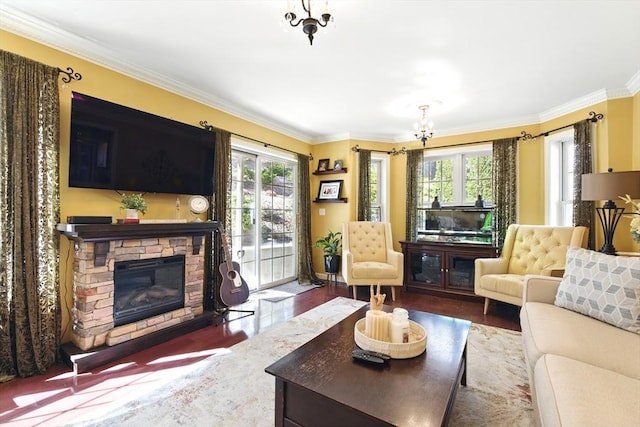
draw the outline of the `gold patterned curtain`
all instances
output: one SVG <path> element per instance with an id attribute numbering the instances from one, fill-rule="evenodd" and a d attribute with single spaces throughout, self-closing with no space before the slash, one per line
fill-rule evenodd
<path id="1" fill-rule="evenodd" d="M 227 207 L 230 199 L 231 185 L 231 133 L 220 129 L 210 128 L 215 135 L 214 184 L 214 194 L 211 198 L 211 207 L 208 220 L 217 220 L 226 230 L 230 226 L 231 220 Z M 224 254 L 221 241 L 220 233 L 212 233 L 212 238 L 207 239 L 205 247 L 206 253 L 211 255 L 205 257 L 206 267 L 209 276 L 206 281 L 204 308 L 208 310 L 216 310 L 222 307 L 219 297 L 221 278 L 218 268 L 224 261 Z"/>
<path id="2" fill-rule="evenodd" d="M 493 189 L 495 208 L 494 218 L 496 233 L 496 244 L 501 249 L 507 229 L 510 224 L 517 222 L 517 148 L 518 138 L 505 138 L 493 142 Z"/>
<path id="3" fill-rule="evenodd" d="M 297 154 L 298 172 L 298 179 L 297 204 L 298 208 L 297 213 L 297 223 L 298 231 L 297 236 L 298 258 L 298 279 L 299 283 L 321 283 L 313 270 L 312 261 L 312 247 L 313 247 L 311 235 L 311 201 L 309 167 L 310 157 L 302 154 Z"/>
<path id="4" fill-rule="evenodd" d="M 423 164 L 424 149 L 407 150 L 406 180 L 407 184 L 406 215 L 406 235 L 405 237 L 407 241 L 415 241 L 417 238 L 417 231 L 418 227 L 417 220 L 417 215 L 418 201 L 422 199 L 421 189 Z"/>
<path id="5" fill-rule="evenodd" d="M 0 295 L 0 383 L 18 375 L 23 377 L 45 372 L 56 360 L 61 336 L 61 321 L 58 268 L 59 252 L 59 236 L 55 228 L 59 220 L 59 110 L 58 69 L 5 51 L 0 51 Z"/>
<path id="6" fill-rule="evenodd" d="M 358 184 L 357 217 L 357 221 L 371 221 L 371 199 L 370 180 L 371 158 L 371 151 L 360 149 L 358 153 Z"/>
<path id="7" fill-rule="evenodd" d="M 593 214 L 595 206 L 594 201 L 581 201 L 582 194 L 581 175 L 593 172 L 592 145 L 590 132 L 591 126 L 591 122 L 587 120 L 574 124 L 574 157 L 573 204 L 573 226 L 586 226 L 589 230 L 588 245 L 588 249 L 593 249 L 595 245 L 594 239 Z"/>

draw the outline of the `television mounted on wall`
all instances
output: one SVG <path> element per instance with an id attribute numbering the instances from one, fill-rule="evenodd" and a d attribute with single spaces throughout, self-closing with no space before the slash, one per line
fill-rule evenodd
<path id="1" fill-rule="evenodd" d="M 201 195 L 213 195 L 215 133 L 207 130 L 79 93 L 72 92 L 69 167 L 69 187 L 90 188 L 137 192 Z"/>

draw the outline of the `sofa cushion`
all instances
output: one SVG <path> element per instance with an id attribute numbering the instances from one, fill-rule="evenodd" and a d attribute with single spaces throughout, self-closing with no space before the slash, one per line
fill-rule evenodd
<path id="1" fill-rule="evenodd" d="M 398 270 L 395 265 L 388 264 L 380 262 L 356 262 L 352 264 L 351 271 L 352 277 L 355 279 L 371 279 L 373 284 L 380 280 L 389 279 L 394 279 L 398 277 Z"/>
<path id="2" fill-rule="evenodd" d="M 567 261 L 563 278 L 559 286 L 555 301 L 556 305 L 581 313 L 635 333 L 640 335 L 640 257 L 622 257 L 609 255 L 574 247 L 570 247 L 567 252 Z"/>
<path id="3" fill-rule="evenodd" d="M 541 356 L 548 353 L 567 357 L 617 372 L 623 375 L 640 380 L 640 335 L 612 326 L 606 323 L 572 311 L 550 304 L 538 302 L 526 302 L 520 313 L 522 332 L 523 345 L 528 365 L 531 370 Z"/>
<path id="4" fill-rule="evenodd" d="M 522 298 L 523 292 L 523 282 L 524 276 L 515 274 L 489 274 L 480 277 L 479 284 L 480 288 L 488 291 L 495 292 L 520 298 Z"/>
<path id="5" fill-rule="evenodd" d="M 614 426 L 618 427 L 637 426 L 640 419 L 640 381 L 617 373 L 581 362 L 560 356 L 548 354 L 539 359 L 535 367 L 534 380 L 536 385 L 534 398 L 542 426 Z"/>

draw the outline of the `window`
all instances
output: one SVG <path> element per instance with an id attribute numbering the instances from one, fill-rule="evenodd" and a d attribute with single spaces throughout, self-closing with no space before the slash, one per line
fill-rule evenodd
<path id="1" fill-rule="evenodd" d="M 287 157 L 271 150 L 263 150 L 234 139 L 232 143 L 232 188 L 230 204 L 232 230 L 228 233 L 232 248 L 232 259 L 240 264 L 240 271 L 252 290 L 266 288 L 293 280 L 297 275 L 296 267 L 297 252 L 295 235 L 296 189 L 296 162 L 291 156 Z"/>
<path id="2" fill-rule="evenodd" d="M 418 208 L 430 208 L 436 196 L 442 206 L 466 205 L 473 206 L 479 194 L 489 204 L 493 202 L 492 185 L 492 152 L 490 147 L 482 146 L 471 149 L 459 150 L 432 150 L 425 155 L 423 165 L 423 180 L 421 184 L 421 198 L 418 202 Z"/>
<path id="3" fill-rule="evenodd" d="M 386 216 L 386 212 L 384 208 L 388 205 L 386 200 L 387 188 L 387 181 L 386 179 L 387 173 L 386 169 L 387 163 L 385 158 L 372 156 L 370 167 L 370 184 L 371 206 L 371 221 L 381 222 L 385 221 Z"/>
<path id="4" fill-rule="evenodd" d="M 569 226 L 573 225 L 573 193 L 574 173 L 573 169 L 574 155 L 574 129 L 568 130 L 545 138 L 546 152 L 546 181 L 545 185 L 546 189 L 546 223 L 551 225 L 562 226 Z"/>

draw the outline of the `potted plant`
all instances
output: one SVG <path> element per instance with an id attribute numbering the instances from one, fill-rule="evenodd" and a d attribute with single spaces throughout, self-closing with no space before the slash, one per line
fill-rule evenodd
<path id="1" fill-rule="evenodd" d="M 147 210 L 147 206 L 142 194 L 129 194 L 123 193 L 121 197 L 121 201 L 122 205 L 121 208 L 126 210 L 125 219 L 125 223 L 129 222 L 130 223 L 138 222 L 138 212 L 145 214 Z"/>
<path id="2" fill-rule="evenodd" d="M 329 231 L 329 233 L 325 237 L 318 239 L 315 243 L 315 247 L 323 249 L 325 261 L 325 271 L 328 273 L 336 273 L 339 271 L 340 261 L 340 257 L 339 253 L 341 249 L 342 241 L 342 233 Z"/>

